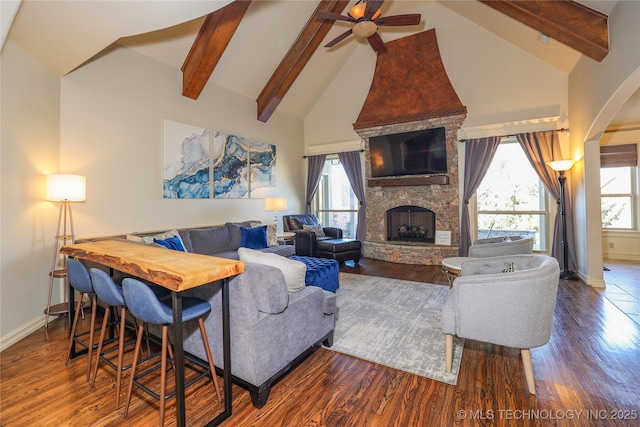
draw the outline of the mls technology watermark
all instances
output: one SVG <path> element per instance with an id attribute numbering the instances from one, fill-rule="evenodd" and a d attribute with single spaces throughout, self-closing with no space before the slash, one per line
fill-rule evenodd
<path id="1" fill-rule="evenodd" d="M 595 420 L 636 420 L 640 419 L 637 410 L 618 409 L 573 409 L 559 410 L 537 409 L 502 409 L 470 410 L 461 409 L 454 412 L 457 419 L 484 420 L 576 420 L 580 419 Z"/>

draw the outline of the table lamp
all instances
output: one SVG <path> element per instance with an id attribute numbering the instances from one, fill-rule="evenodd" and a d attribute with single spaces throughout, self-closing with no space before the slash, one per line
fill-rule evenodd
<path id="1" fill-rule="evenodd" d="M 287 210 L 287 199 L 282 197 L 277 197 L 273 198 L 265 198 L 265 210 L 274 211 L 274 222 L 278 225 L 278 210 Z"/>

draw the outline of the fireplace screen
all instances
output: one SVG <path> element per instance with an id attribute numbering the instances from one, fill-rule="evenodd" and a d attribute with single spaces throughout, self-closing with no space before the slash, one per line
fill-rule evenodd
<path id="1" fill-rule="evenodd" d="M 387 221 L 387 241 L 400 241 L 430 243 L 435 243 L 435 213 L 428 209 L 417 206 L 400 206 L 386 211 Z"/>

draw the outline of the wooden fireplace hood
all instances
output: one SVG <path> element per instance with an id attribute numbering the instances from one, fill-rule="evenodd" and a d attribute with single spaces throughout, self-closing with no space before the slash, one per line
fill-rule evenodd
<path id="1" fill-rule="evenodd" d="M 434 28 L 417 34 L 385 43 L 387 52 L 378 54 L 374 76 L 369 92 L 357 120 L 353 125 L 355 131 L 403 123 L 414 122 L 457 115 L 466 115 L 466 107 L 462 105 L 448 77 L 441 59 Z"/>

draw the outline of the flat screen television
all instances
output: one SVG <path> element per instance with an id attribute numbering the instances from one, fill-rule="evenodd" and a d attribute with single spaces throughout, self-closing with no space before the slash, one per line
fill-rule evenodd
<path id="1" fill-rule="evenodd" d="M 447 173 L 446 139 L 445 127 L 388 135 L 376 136 L 369 139 L 371 174 L 373 178 L 413 175 L 438 174 Z"/>

